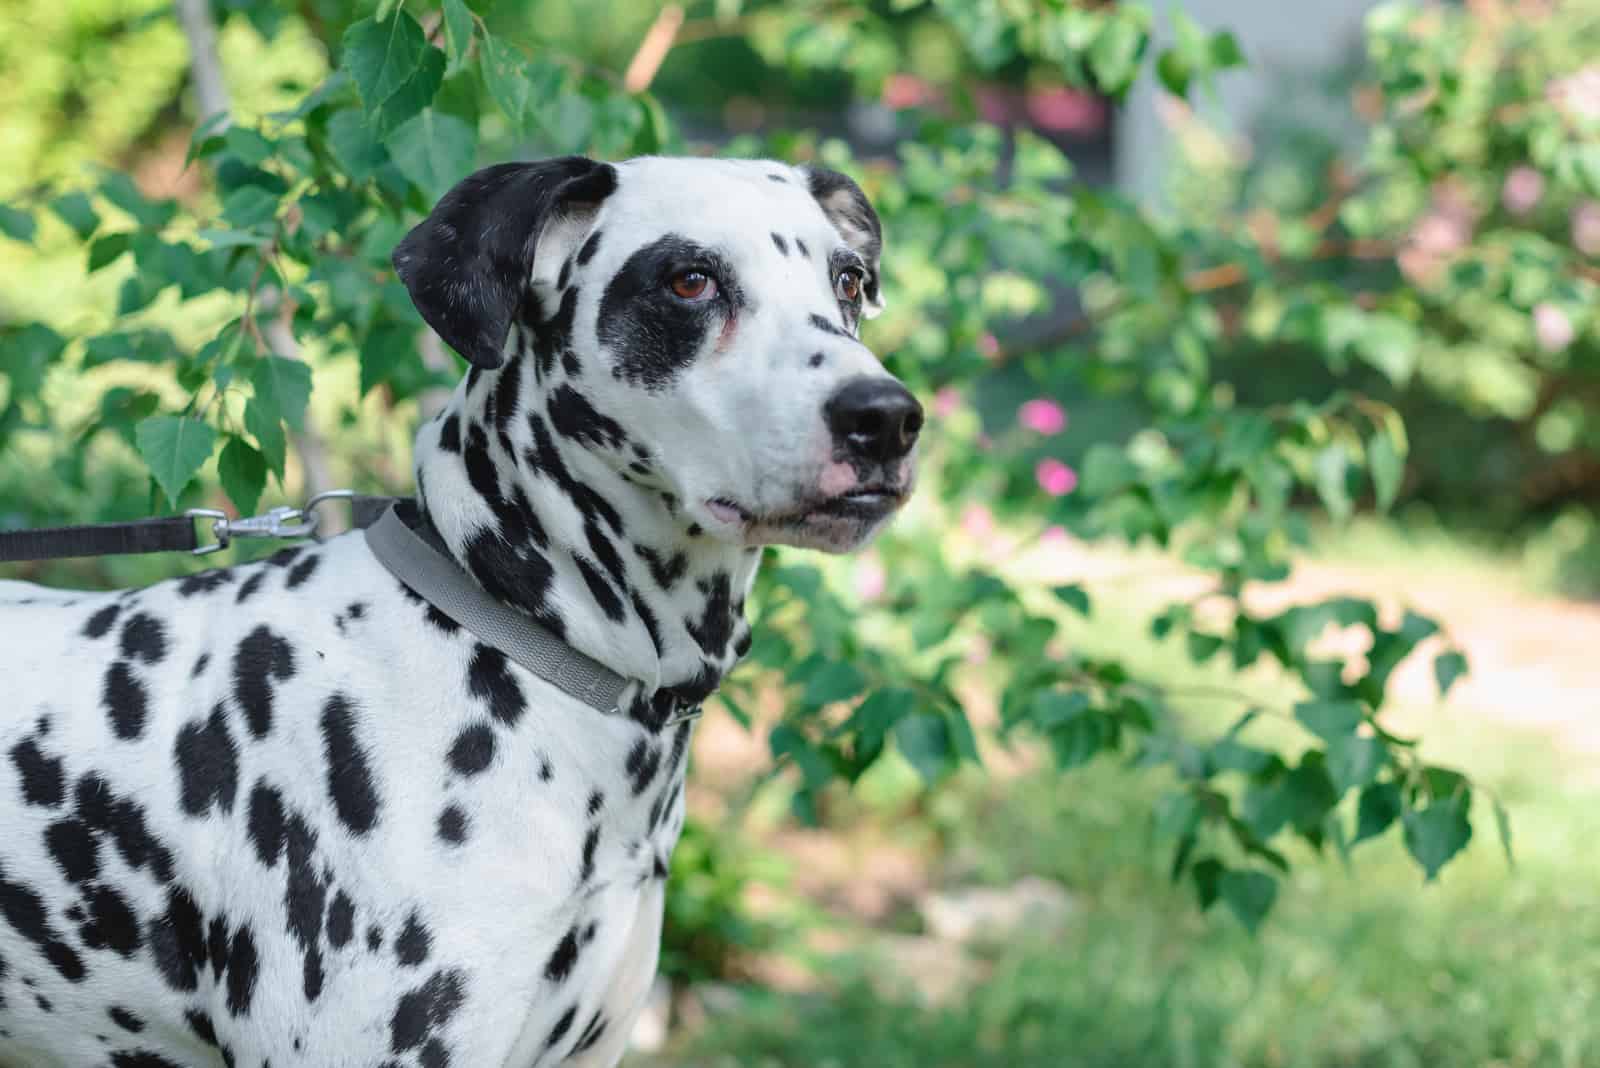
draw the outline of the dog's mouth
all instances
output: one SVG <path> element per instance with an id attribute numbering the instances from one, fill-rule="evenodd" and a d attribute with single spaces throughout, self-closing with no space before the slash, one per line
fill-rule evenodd
<path id="1" fill-rule="evenodd" d="M 840 522 L 870 525 L 884 520 L 905 503 L 910 491 L 909 485 L 896 487 L 884 484 L 857 487 L 846 493 L 817 498 L 794 509 L 779 513 L 762 514 L 753 512 L 731 498 L 719 497 L 706 500 L 706 507 L 712 516 L 723 523 L 743 528 L 748 532 L 759 531 L 777 532 L 836 524 Z"/>

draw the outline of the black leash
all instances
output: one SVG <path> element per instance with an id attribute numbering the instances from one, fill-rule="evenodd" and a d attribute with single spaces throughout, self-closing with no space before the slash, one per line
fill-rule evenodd
<path id="1" fill-rule="evenodd" d="M 340 499 L 354 503 L 356 527 L 367 527 L 393 502 L 393 498 L 360 496 L 349 490 L 333 490 L 316 495 L 302 507 L 280 506 L 256 516 L 231 519 L 223 512 L 211 509 L 190 509 L 182 515 L 119 522 L 0 532 L 0 563 L 67 558 L 179 551 L 203 556 L 227 548 L 234 538 L 295 538 L 315 536 L 318 524 L 317 507 L 324 501 Z M 196 521 L 210 521 L 213 542 L 202 545 L 196 529 Z"/>

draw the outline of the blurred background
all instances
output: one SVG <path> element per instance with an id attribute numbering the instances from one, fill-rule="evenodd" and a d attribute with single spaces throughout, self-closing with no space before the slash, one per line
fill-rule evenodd
<path id="1" fill-rule="evenodd" d="M 251 508 L 337 485 L 405 492 L 412 430 L 455 380 L 459 362 L 419 328 L 384 261 L 402 227 L 474 163 L 575 150 L 616 157 L 656 149 L 819 159 L 857 173 L 885 216 L 887 313 L 867 335 L 932 412 L 924 498 L 880 547 L 851 561 L 777 555 L 763 581 L 758 648 L 696 733 L 687 831 L 674 861 L 663 969 L 630 1066 L 1600 1066 L 1600 685 L 1600 4 L 1596 0 L 1083 2 L 1026 0 L 432 2 L 317 0 L 0 0 L 0 527 L 144 515 L 178 502 Z M 427 131 L 348 61 L 384 20 L 419 29 L 405 87 L 427 80 Z M 127 559 L 6 568 L 6 576 L 79 586 L 154 582 L 182 563 Z M 1307 720 L 1306 694 L 1361 704 L 1364 766 Z M 305 365 L 304 396 L 263 413 L 257 366 Z M 146 433 L 165 411 L 209 426 L 201 452 L 174 455 Z"/>

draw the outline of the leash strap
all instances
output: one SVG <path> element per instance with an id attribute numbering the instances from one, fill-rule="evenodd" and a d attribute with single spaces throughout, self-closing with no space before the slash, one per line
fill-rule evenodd
<path id="1" fill-rule="evenodd" d="M 436 550 L 400 516 L 402 507 L 414 515 L 414 506 L 409 501 L 392 503 L 372 524 L 365 527 L 364 535 L 375 556 L 394 576 L 449 618 L 530 671 L 598 710 L 616 714 L 621 694 L 629 684 L 627 680 L 576 649 L 526 615 L 494 599 L 453 561 Z"/>
<path id="2" fill-rule="evenodd" d="M 81 557 L 179 551 L 194 552 L 199 544 L 193 517 L 187 516 L 171 516 L 112 523 L 0 532 L 0 562 L 16 562 L 68 557 Z"/>

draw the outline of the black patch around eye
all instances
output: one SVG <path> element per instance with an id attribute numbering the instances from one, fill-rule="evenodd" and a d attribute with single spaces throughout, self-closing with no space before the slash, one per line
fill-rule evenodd
<path id="1" fill-rule="evenodd" d="M 774 244 L 782 255 L 787 256 L 789 251 L 787 243 L 783 237 L 776 232 L 772 232 L 770 236 Z"/>
<path id="2" fill-rule="evenodd" d="M 853 339 L 847 331 L 820 315 L 812 314 L 810 318 L 810 323 L 815 328 L 831 335 Z"/>
<path id="3" fill-rule="evenodd" d="M 597 331 L 600 340 L 614 355 L 613 373 L 617 378 L 650 391 L 664 388 L 695 359 L 720 319 L 737 313 L 746 303 L 729 266 L 720 254 L 670 233 L 636 250 L 610 281 L 601 300 Z M 695 304 L 672 297 L 666 285 L 676 271 L 700 269 L 716 278 L 720 291 L 716 298 Z"/>

